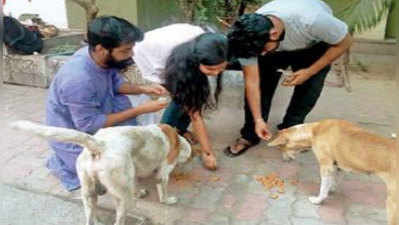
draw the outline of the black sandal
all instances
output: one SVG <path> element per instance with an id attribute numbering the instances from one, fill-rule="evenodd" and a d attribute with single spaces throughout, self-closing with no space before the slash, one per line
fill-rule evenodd
<path id="1" fill-rule="evenodd" d="M 233 158 L 239 156 L 244 153 L 250 148 L 256 145 L 257 145 L 250 142 L 243 138 L 238 138 L 237 140 L 236 138 L 236 143 L 233 145 L 243 145 L 244 147 L 239 152 L 235 153 L 231 151 L 231 146 L 228 146 L 224 151 L 225 155 L 231 158 Z"/>

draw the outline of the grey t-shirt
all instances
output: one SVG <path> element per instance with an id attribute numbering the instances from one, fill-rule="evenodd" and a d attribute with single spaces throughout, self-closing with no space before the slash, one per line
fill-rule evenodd
<path id="1" fill-rule="evenodd" d="M 332 45 L 337 44 L 348 34 L 348 28 L 345 23 L 334 16 L 330 7 L 324 2 L 320 0 L 275 0 L 266 4 L 257 10 L 256 13 L 264 15 L 272 15 L 278 17 L 283 21 L 285 29 L 285 36 L 277 51 L 291 51 L 309 48 L 320 42 L 324 42 Z M 243 65 L 247 65 L 257 63 L 254 57 L 253 59 L 239 60 Z"/>

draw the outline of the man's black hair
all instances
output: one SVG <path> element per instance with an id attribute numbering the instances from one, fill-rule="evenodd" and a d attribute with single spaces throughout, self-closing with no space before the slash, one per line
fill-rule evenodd
<path id="1" fill-rule="evenodd" d="M 249 14 L 245 14 L 242 16 L 233 24 L 228 33 L 229 45 L 229 51 L 232 57 L 237 58 L 246 58 L 255 57 L 259 55 L 263 50 L 265 45 L 270 39 L 270 31 L 273 27 L 272 21 L 266 16 L 260 14 L 253 13 Z"/>
<path id="2" fill-rule="evenodd" d="M 126 20 L 115 16 L 102 16 L 94 19 L 88 26 L 87 38 L 90 49 L 92 49 L 99 44 L 105 48 L 110 49 L 118 47 L 122 44 L 132 43 L 137 42 L 143 40 L 144 35 L 142 31 L 137 27 Z"/>

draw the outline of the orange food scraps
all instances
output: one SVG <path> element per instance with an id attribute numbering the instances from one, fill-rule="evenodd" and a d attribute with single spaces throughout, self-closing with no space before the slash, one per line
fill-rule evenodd
<path id="1" fill-rule="evenodd" d="M 180 173 L 172 173 L 172 178 L 177 181 L 189 179 L 190 178 L 188 174 Z"/>
<path id="2" fill-rule="evenodd" d="M 297 180 L 292 180 L 291 183 L 292 185 L 296 185 L 300 182 Z"/>
<path id="3" fill-rule="evenodd" d="M 201 179 L 201 178 L 190 173 L 184 173 L 176 172 L 172 172 L 171 175 L 171 179 L 172 179 L 178 182 L 191 182 L 200 181 Z"/>
<path id="4" fill-rule="evenodd" d="M 283 180 L 275 173 L 272 173 L 266 176 L 255 176 L 255 179 L 264 186 L 267 190 L 272 191 L 272 189 L 276 188 L 278 193 L 281 194 L 285 193 L 285 184 Z M 268 196 L 273 199 L 276 199 L 280 196 L 276 193 L 272 193 Z"/>
<path id="5" fill-rule="evenodd" d="M 270 193 L 269 198 L 274 199 L 278 199 L 279 197 L 279 195 L 277 194 L 271 194 Z"/>
<path id="6" fill-rule="evenodd" d="M 222 180 L 221 179 L 221 178 L 217 176 L 213 176 L 208 180 L 215 182 Z"/>

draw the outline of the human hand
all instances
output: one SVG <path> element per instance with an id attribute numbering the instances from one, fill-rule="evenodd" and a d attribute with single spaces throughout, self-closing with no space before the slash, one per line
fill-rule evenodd
<path id="1" fill-rule="evenodd" d="M 168 103 L 167 101 L 157 100 L 151 100 L 146 102 L 141 105 L 140 106 L 144 109 L 142 110 L 146 113 L 152 112 L 156 112 L 164 108 L 168 105 Z"/>
<path id="2" fill-rule="evenodd" d="M 267 140 L 271 139 L 272 135 L 270 131 L 269 130 L 267 123 L 262 119 L 257 119 L 255 123 L 255 131 L 259 138 L 264 139 L 262 140 Z"/>
<path id="3" fill-rule="evenodd" d="M 303 83 L 309 79 L 312 75 L 308 69 L 302 69 L 295 72 L 290 75 L 286 76 L 282 84 L 284 86 L 294 86 L 303 84 Z"/>
<path id="4" fill-rule="evenodd" d="M 156 95 L 160 96 L 168 94 L 168 92 L 162 85 L 156 84 L 151 84 L 153 85 L 145 86 L 143 87 L 145 94 Z"/>

